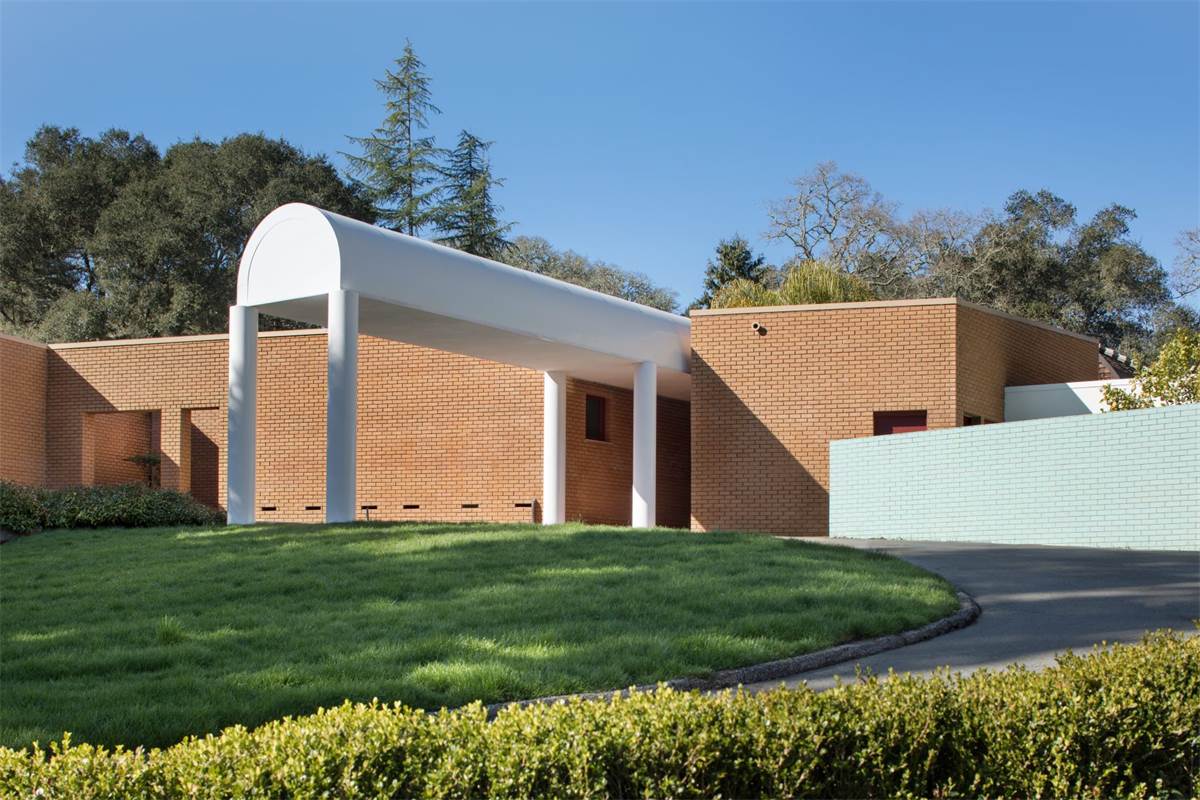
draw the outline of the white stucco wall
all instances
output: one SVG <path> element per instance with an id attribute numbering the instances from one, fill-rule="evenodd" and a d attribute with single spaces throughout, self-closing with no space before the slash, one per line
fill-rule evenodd
<path id="1" fill-rule="evenodd" d="M 1005 422 L 1085 414 L 1094 414 L 1107 410 L 1102 397 L 1103 387 L 1109 385 L 1128 390 L 1131 380 L 1123 379 L 1005 387 Z"/>

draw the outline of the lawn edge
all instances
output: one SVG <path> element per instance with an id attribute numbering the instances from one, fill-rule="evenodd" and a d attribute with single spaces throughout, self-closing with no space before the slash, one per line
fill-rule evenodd
<path id="1" fill-rule="evenodd" d="M 549 696 L 490 704 L 485 707 L 490 719 L 505 708 L 566 702 L 573 699 L 592 700 L 606 700 L 636 692 L 647 692 L 663 686 L 680 691 L 711 691 L 788 678 L 807 672 L 851 661 L 925 641 L 964 628 L 976 621 L 983 611 L 971 595 L 956 588 L 955 593 L 959 603 L 958 610 L 949 615 L 921 626 L 896 633 L 848 643 L 805 654 L 747 666 L 716 671 L 706 678 L 679 678 L 621 689 Z"/>

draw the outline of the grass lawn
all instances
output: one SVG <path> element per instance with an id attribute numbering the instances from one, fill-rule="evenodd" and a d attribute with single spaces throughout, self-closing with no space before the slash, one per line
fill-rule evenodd
<path id="1" fill-rule="evenodd" d="M 15 746 L 58 738 L 69 729 L 76 741 L 161 745 L 237 723 L 251 725 L 351 699 L 397 700 L 427 708 L 614 688 L 770 660 L 915 626 L 952 612 L 957 603 L 948 583 L 899 560 L 854 550 L 757 536 L 581 526 L 473 525 L 368 523 L 336 526 L 274 525 L 204 529 L 52 531 L 2 546 L 0 558 L 0 743 Z"/>

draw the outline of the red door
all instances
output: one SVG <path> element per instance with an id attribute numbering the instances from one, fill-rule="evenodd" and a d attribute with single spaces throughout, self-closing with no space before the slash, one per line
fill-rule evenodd
<path id="1" fill-rule="evenodd" d="M 895 434 L 927 430 L 927 421 L 926 411 L 904 411 L 902 412 L 874 412 L 874 435 L 880 435 Z"/>

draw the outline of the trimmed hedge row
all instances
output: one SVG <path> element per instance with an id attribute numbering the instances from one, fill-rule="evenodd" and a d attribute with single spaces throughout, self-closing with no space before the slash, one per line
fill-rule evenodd
<path id="1" fill-rule="evenodd" d="M 251 731 L 239 727 L 160 750 L 109 750 L 64 742 L 20 751 L 0 748 L 0 794 L 16 797 L 106 798 L 331 797 L 555 797 L 706 796 L 745 797 L 1051 796 L 1150 797 L 1195 796 L 1200 787 L 1200 639 L 1155 633 L 1139 644 L 1061 658 L 1058 667 L 1035 673 L 1019 668 L 964 677 L 874 679 L 817 694 L 806 689 L 708 695 L 661 690 L 605 701 L 578 701 L 503 709 L 491 723 L 480 705 L 434 715 L 400 706 L 350 703 L 306 717 L 281 719 Z"/>
<path id="2" fill-rule="evenodd" d="M 224 522 L 224 515 L 209 508 L 188 495 L 179 492 L 154 489 L 141 485 L 75 487 L 59 490 L 32 489 L 0 480 L 0 528 L 19 534 L 32 533 L 47 528 L 151 527 L 158 526 L 219 524 Z"/>

